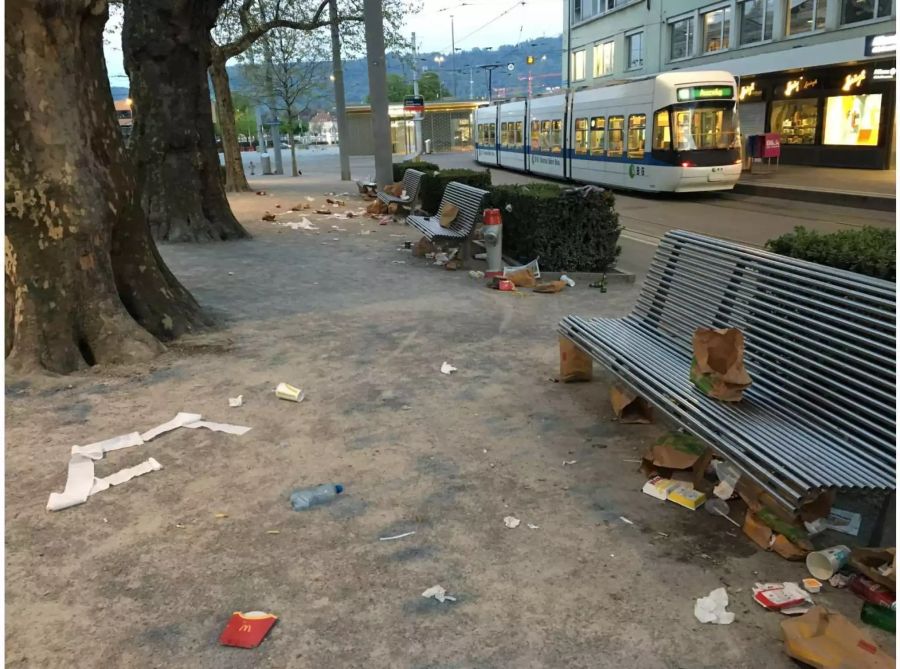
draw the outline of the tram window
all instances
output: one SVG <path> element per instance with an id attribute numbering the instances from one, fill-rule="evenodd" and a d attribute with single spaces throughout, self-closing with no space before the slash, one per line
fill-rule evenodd
<path id="1" fill-rule="evenodd" d="M 512 128 L 513 124 L 508 122 L 503 122 L 501 130 L 502 144 L 508 147 L 513 144 L 513 137 Z"/>
<path id="2" fill-rule="evenodd" d="M 523 125 L 523 121 L 517 121 L 515 124 L 515 144 L 517 148 L 522 148 L 524 144 Z"/>
<path id="3" fill-rule="evenodd" d="M 530 137 L 531 149 L 534 151 L 539 150 L 540 146 L 540 121 L 532 121 L 531 126 Z"/>
<path id="4" fill-rule="evenodd" d="M 553 120 L 551 123 L 550 148 L 551 151 L 557 153 L 561 152 L 562 146 L 562 120 Z"/>
<path id="5" fill-rule="evenodd" d="M 575 120 L 574 150 L 576 154 L 586 154 L 588 151 L 588 118 L 580 118 Z"/>
<path id="6" fill-rule="evenodd" d="M 628 151 L 628 156 L 634 158 L 643 158 L 645 151 L 646 114 L 636 114 L 634 115 L 629 115 L 628 122 L 628 139 L 627 143 Z"/>
<path id="7" fill-rule="evenodd" d="M 665 110 L 656 111 L 654 124 L 653 147 L 654 150 L 671 150 L 671 132 L 669 116 L 669 111 Z"/>
<path id="8" fill-rule="evenodd" d="M 609 157 L 621 157 L 624 152 L 624 116 L 613 116 L 608 118 L 608 140 L 609 144 L 608 153 Z"/>
<path id="9" fill-rule="evenodd" d="M 540 149 L 544 151 L 550 151 L 550 137 L 551 123 L 548 119 L 547 121 L 541 121 L 540 142 Z"/>
<path id="10" fill-rule="evenodd" d="M 602 156 L 605 152 L 606 136 L 605 138 L 606 119 L 603 117 L 592 117 L 590 125 L 590 154 Z"/>
<path id="11" fill-rule="evenodd" d="M 489 128 L 488 143 L 492 144 L 496 144 L 496 124 L 494 123 L 489 124 Z"/>

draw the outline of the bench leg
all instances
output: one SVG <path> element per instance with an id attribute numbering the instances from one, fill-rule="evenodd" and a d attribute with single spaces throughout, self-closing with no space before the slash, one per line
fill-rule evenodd
<path id="1" fill-rule="evenodd" d="M 464 241 L 460 250 L 460 268 L 464 267 L 467 260 L 471 259 L 471 253 L 472 249 L 471 244 L 471 237 L 466 237 Z"/>
<path id="2" fill-rule="evenodd" d="M 876 516 L 870 537 L 869 546 L 876 547 L 880 547 L 882 542 L 884 526 L 887 519 L 887 513 L 895 496 L 895 492 L 889 492 L 885 494 Z"/>
<path id="3" fill-rule="evenodd" d="M 592 377 L 593 360 L 590 356 L 579 348 L 567 337 L 559 336 L 560 370 L 559 380 L 564 383 L 590 381 Z"/>

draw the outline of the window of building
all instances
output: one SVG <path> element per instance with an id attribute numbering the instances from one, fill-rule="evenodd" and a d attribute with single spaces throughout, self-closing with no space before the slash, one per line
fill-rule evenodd
<path id="1" fill-rule="evenodd" d="M 689 17 L 670 24 L 670 59 L 674 60 L 689 57 L 693 55 L 694 21 L 694 17 Z"/>
<path id="2" fill-rule="evenodd" d="M 671 132 L 669 114 L 669 110 L 661 110 L 655 113 L 653 144 L 653 150 L 671 150 Z"/>
<path id="3" fill-rule="evenodd" d="M 626 51 L 628 60 L 627 67 L 629 70 L 643 67 L 643 33 L 639 32 L 626 36 Z"/>
<path id="4" fill-rule="evenodd" d="M 540 149 L 540 122 L 535 120 L 531 122 L 530 139 L 531 148 L 534 152 Z"/>
<path id="5" fill-rule="evenodd" d="M 777 101 L 772 102 L 771 106 L 770 125 L 771 131 L 780 133 L 782 144 L 814 144 L 818 120 L 818 102 L 815 98 L 791 100 Z"/>
<path id="6" fill-rule="evenodd" d="M 603 156 L 605 152 L 605 141 L 606 143 L 605 131 L 606 125 L 604 117 L 592 117 L 590 124 L 590 154 Z"/>
<path id="7" fill-rule="evenodd" d="M 646 118 L 646 114 L 636 114 L 628 116 L 627 156 L 634 158 L 643 158 L 645 153 Z"/>
<path id="8" fill-rule="evenodd" d="M 704 53 L 710 53 L 727 49 L 729 46 L 729 39 L 731 15 L 731 7 L 725 7 L 701 14 L 703 29 L 703 49 Z"/>
<path id="9" fill-rule="evenodd" d="M 621 157 L 624 152 L 624 116 L 614 116 L 608 118 L 608 155 L 611 157 Z"/>
<path id="10" fill-rule="evenodd" d="M 572 55 L 572 81 L 580 81 L 585 79 L 585 64 L 586 52 L 583 48 L 582 50 L 576 51 Z"/>
<path id="11" fill-rule="evenodd" d="M 580 118 L 575 120 L 574 145 L 575 154 L 586 154 L 588 151 L 588 118 Z"/>
<path id="12" fill-rule="evenodd" d="M 593 77 L 599 77 L 608 75 L 613 73 L 614 69 L 614 42 L 610 41 L 600 44 L 596 44 L 593 48 Z"/>
<path id="13" fill-rule="evenodd" d="M 842 24 L 850 24 L 862 21 L 891 16 L 892 0 L 842 0 L 842 11 L 841 20 Z"/>
<path id="14" fill-rule="evenodd" d="M 573 0 L 573 22 L 577 23 L 582 20 L 582 0 Z"/>
<path id="15" fill-rule="evenodd" d="M 800 34 L 824 28 L 827 0 L 784 0 L 787 4 L 785 35 Z"/>
<path id="16" fill-rule="evenodd" d="M 771 39 L 773 34 L 774 4 L 776 0 L 747 0 L 740 4 L 740 44 L 745 45 Z"/>
<path id="17" fill-rule="evenodd" d="M 874 146 L 878 145 L 882 102 L 882 94 L 863 94 L 829 97 L 826 101 L 824 134 L 823 143 L 833 145 Z"/>
<path id="18" fill-rule="evenodd" d="M 562 120 L 551 120 L 551 126 L 549 143 L 551 151 L 556 153 L 561 152 L 563 139 L 562 124 Z"/>

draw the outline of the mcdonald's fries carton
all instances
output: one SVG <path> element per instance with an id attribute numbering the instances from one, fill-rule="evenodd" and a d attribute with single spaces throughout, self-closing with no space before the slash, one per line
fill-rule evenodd
<path id="1" fill-rule="evenodd" d="M 219 639 L 221 645 L 245 648 L 255 648 L 260 644 L 277 620 L 275 615 L 259 611 L 246 612 L 248 613 L 234 612 Z"/>

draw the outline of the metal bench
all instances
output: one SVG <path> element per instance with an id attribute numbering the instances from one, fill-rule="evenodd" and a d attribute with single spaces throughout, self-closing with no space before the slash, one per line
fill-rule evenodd
<path id="1" fill-rule="evenodd" d="M 894 490 L 895 484 L 896 443 L 895 376 L 895 284 L 688 232 L 676 231 L 664 235 L 632 313 L 620 319 L 565 317 L 558 331 L 676 422 L 733 463 L 792 513 L 824 490 Z M 703 326 L 740 328 L 745 337 L 745 365 L 753 380 L 740 403 L 727 403 L 705 397 L 689 381 L 693 331 Z"/>
<path id="2" fill-rule="evenodd" d="M 403 189 L 406 193 L 406 197 L 394 196 L 383 191 L 377 192 L 377 199 L 387 205 L 396 204 L 411 210 L 417 200 L 421 182 L 424 173 L 420 171 L 412 169 L 406 169 L 402 181 Z"/>
<path id="3" fill-rule="evenodd" d="M 471 186 L 456 182 L 450 182 L 446 187 L 436 216 L 423 216 L 411 215 L 406 218 L 406 222 L 420 231 L 431 241 L 443 239 L 458 240 L 462 241 L 464 246 L 463 261 L 471 256 L 471 250 L 470 241 L 478 220 L 482 213 L 483 204 L 488 192 Z M 447 203 L 453 203 L 460 211 L 450 227 L 445 228 L 440 225 L 440 216 Z"/>

